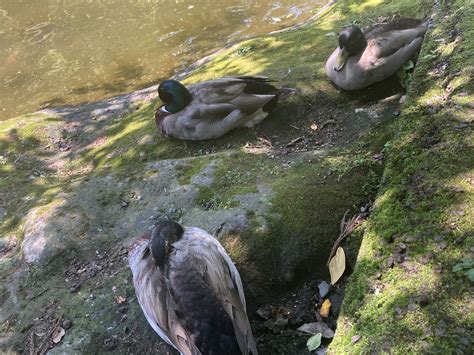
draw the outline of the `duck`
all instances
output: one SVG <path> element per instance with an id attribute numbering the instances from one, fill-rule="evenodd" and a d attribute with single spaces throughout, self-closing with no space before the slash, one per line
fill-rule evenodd
<path id="1" fill-rule="evenodd" d="M 155 223 L 151 231 L 134 240 L 129 247 L 128 262 L 133 275 L 133 283 L 138 301 L 149 324 L 162 339 L 182 355 L 218 354 L 235 355 L 257 355 L 256 345 L 247 314 L 245 297 L 241 279 L 238 270 L 220 242 L 204 230 L 196 227 L 186 227 L 172 220 L 165 220 Z"/>
<path id="2" fill-rule="evenodd" d="M 175 80 L 165 80 L 158 86 L 158 94 L 163 104 L 155 111 L 155 122 L 159 132 L 167 138 L 198 141 L 218 138 L 238 127 L 247 127 L 252 128 L 264 120 L 274 109 L 278 101 L 288 98 L 295 90 L 288 88 L 278 89 L 271 84 L 269 78 L 260 76 L 240 76 L 236 77 L 226 77 L 194 84 L 187 87 Z"/>
<path id="3" fill-rule="evenodd" d="M 384 80 L 397 72 L 407 61 L 416 56 L 421 47 L 428 25 L 428 21 L 410 18 L 398 18 L 386 23 L 373 25 L 362 29 L 355 25 L 344 28 L 340 33 L 338 39 L 339 45 L 329 57 L 325 67 L 327 76 L 335 85 L 344 90 L 358 90 Z"/>

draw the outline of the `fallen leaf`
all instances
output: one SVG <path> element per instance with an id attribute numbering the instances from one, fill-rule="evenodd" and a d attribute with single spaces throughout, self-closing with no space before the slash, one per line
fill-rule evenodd
<path id="1" fill-rule="evenodd" d="M 126 300 L 126 298 L 122 296 L 118 295 L 120 296 L 116 296 L 116 299 L 115 297 L 117 304 L 123 304 Z"/>
<path id="2" fill-rule="evenodd" d="M 322 281 L 318 286 L 320 297 L 323 298 L 328 294 L 330 285 L 326 281 Z"/>
<path id="3" fill-rule="evenodd" d="M 310 128 L 312 131 L 316 131 L 318 129 L 318 125 L 316 123 L 312 123 L 310 126 Z"/>
<path id="4" fill-rule="evenodd" d="M 331 301 L 328 299 L 326 299 L 323 303 L 321 307 L 320 312 L 319 312 L 322 317 L 328 317 L 331 306 Z"/>
<path id="5" fill-rule="evenodd" d="M 314 335 L 308 339 L 307 344 L 306 344 L 309 351 L 313 351 L 315 350 L 321 345 L 321 341 L 322 335 L 323 334 L 319 333 L 315 335 Z"/>
<path id="6" fill-rule="evenodd" d="M 54 331 L 52 335 L 52 339 L 55 344 L 59 343 L 61 341 L 65 334 L 65 330 L 61 327 L 57 327 Z"/>
<path id="7" fill-rule="evenodd" d="M 329 263 L 329 268 L 331 279 L 331 284 L 334 285 L 340 278 L 343 274 L 345 270 L 346 265 L 345 254 L 344 250 L 342 247 L 338 247 L 338 248 L 334 256 Z"/>
<path id="8" fill-rule="evenodd" d="M 314 335 L 320 333 L 322 334 L 322 337 L 327 338 L 333 338 L 334 336 L 334 332 L 326 323 L 320 322 L 316 322 L 312 323 L 308 323 L 304 324 L 297 329 L 299 331 L 307 333 Z"/>

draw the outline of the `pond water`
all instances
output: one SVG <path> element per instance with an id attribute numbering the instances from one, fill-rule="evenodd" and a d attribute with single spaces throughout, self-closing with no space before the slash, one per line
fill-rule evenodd
<path id="1" fill-rule="evenodd" d="M 5 0 L 0 3 L 0 81 L 0 120 L 46 107 L 78 103 L 100 99 L 153 84 L 185 68 L 199 58 L 214 51 L 231 42 L 291 26 L 305 21 L 315 14 L 325 0 L 257 0 L 70 0 Z"/>

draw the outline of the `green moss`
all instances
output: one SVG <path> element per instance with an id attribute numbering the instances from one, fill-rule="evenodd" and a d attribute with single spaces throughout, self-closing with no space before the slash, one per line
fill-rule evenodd
<path id="1" fill-rule="evenodd" d="M 179 175 L 178 182 L 182 185 L 186 185 L 191 183 L 191 178 L 202 170 L 206 165 L 209 162 L 208 159 L 194 159 L 192 162 L 179 165 L 175 167 Z"/>
<path id="2" fill-rule="evenodd" d="M 470 119 L 470 112 L 446 103 L 446 88 L 450 87 L 459 92 L 472 90 L 472 68 L 465 68 L 474 45 L 468 38 L 473 32 L 472 9 L 468 11 L 463 1 L 445 2 L 438 8 L 433 32 L 427 35 L 409 93 L 408 103 L 397 123 L 397 134 L 386 148 L 388 159 L 383 179 L 385 183 L 376 202 L 376 210 L 368 221 L 355 270 L 348 285 L 337 333 L 330 348 L 331 353 L 356 353 L 379 352 L 402 353 L 432 353 L 469 352 L 469 345 L 463 345 L 464 329 L 470 329 L 474 317 L 465 310 L 469 302 L 471 285 L 467 279 L 452 271 L 453 266 L 469 256 L 467 251 L 473 246 L 472 231 L 472 215 L 465 209 L 473 203 L 472 186 L 466 183 L 474 164 L 474 149 L 472 145 L 472 132 L 463 128 Z M 408 260 L 387 269 L 387 261 L 393 254 L 400 242 L 407 245 Z M 443 76 L 434 75 L 447 59 L 450 64 Z M 450 36 L 455 25 L 461 35 L 454 39 Z M 355 345 L 350 340 L 355 334 L 362 337 Z M 432 53 L 440 54 L 433 58 Z"/>
<path id="3" fill-rule="evenodd" d="M 326 264 L 333 242 L 339 234 L 339 226 L 341 218 L 348 209 L 354 214 L 357 208 L 367 203 L 376 192 L 383 166 L 374 163 L 372 159 L 352 160 L 358 153 L 358 146 L 355 145 L 344 150 L 340 150 L 320 161 L 303 161 L 290 168 L 284 169 L 276 162 L 275 167 L 280 166 L 278 171 L 272 175 L 270 166 L 274 163 L 271 159 L 261 157 L 249 158 L 245 172 L 259 171 L 261 167 L 266 173 L 259 172 L 259 180 L 269 185 L 276 194 L 272 201 L 272 206 L 268 214 L 268 228 L 258 229 L 257 215 L 249 212 L 248 217 L 255 226 L 250 233 L 245 233 L 239 236 L 231 236 L 225 241 L 232 258 L 237 261 L 241 271 L 250 279 L 259 279 L 259 288 L 252 290 L 255 296 L 264 299 L 271 291 L 279 290 L 296 281 L 301 281 L 307 275 L 312 278 L 328 277 Z M 232 172 L 222 176 L 237 180 L 236 184 L 254 183 L 248 174 L 239 175 L 240 168 L 238 163 L 234 161 Z M 360 242 L 361 236 L 354 238 L 348 253 L 353 261 Z M 374 151 L 366 151 L 362 156 L 374 154 Z"/>
<path id="4" fill-rule="evenodd" d="M 268 169 L 270 165 L 263 157 L 259 157 L 248 154 L 240 154 L 233 157 L 223 159 L 219 165 L 215 173 L 215 178 L 213 188 L 221 194 L 230 198 L 236 195 L 242 195 L 248 193 L 257 192 L 256 183 L 257 185 L 257 175 L 259 179 L 264 179 L 263 169 L 267 168 Z"/>
<path id="5" fill-rule="evenodd" d="M 239 205 L 238 201 L 232 200 L 221 196 L 216 193 L 212 188 L 205 186 L 198 186 L 198 193 L 195 199 L 196 204 L 201 205 L 204 209 L 209 210 L 227 209 L 229 208 L 236 207 Z"/>

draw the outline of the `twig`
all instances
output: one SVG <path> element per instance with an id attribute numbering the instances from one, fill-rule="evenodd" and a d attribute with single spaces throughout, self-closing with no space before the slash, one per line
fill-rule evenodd
<path id="1" fill-rule="evenodd" d="M 286 146 L 286 147 L 290 147 L 293 146 L 297 143 L 304 140 L 304 137 L 302 136 L 300 137 L 298 137 L 290 141 Z"/>
<path id="2" fill-rule="evenodd" d="M 367 214 L 363 213 L 360 213 L 348 220 L 345 219 L 349 211 L 347 210 L 344 215 L 341 221 L 340 226 L 340 234 L 334 243 L 334 244 L 329 255 L 329 258 L 327 262 L 327 266 L 335 254 L 338 248 L 341 243 L 347 236 L 351 234 L 353 230 L 357 227 Z"/>

